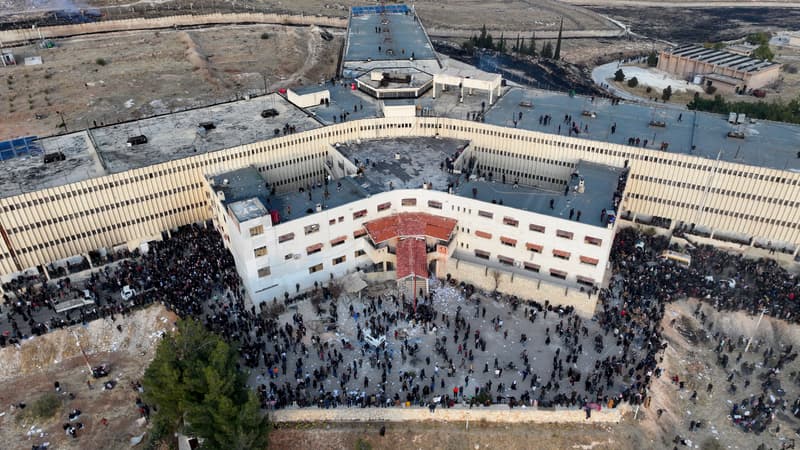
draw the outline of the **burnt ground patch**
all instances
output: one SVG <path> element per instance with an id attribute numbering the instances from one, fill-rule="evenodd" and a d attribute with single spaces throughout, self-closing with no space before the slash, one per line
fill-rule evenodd
<path id="1" fill-rule="evenodd" d="M 725 7 L 705 8 L 616 7 L 598 7 L 591 6 L 587 8 L 620 21 L 630 26 L 632 31 L 650 37 L 682 43 L 712 42 L 739 38 L 751 32 L 779 28 L 795 28 L 800 21 L 800 9 L 785 8 Z"/>

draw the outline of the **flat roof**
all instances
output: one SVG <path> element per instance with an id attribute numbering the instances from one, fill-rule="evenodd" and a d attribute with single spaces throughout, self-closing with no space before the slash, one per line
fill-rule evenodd
<path id="1" fill-rule="evenodd" d="M 342 81 L 337 83 L 326 82 L 323 86 L 330 91 L 330 101 L 324 105 L 315 105 L 304 110 L 314 116 L 316 120 L 327 125 L 341 122 L 346 112 L 346 116 L 345 121 L 349 121 L 367 118 L 373 118 L 381 116 L 379 104 L 375 99 L 357 90 L 352 90 L 350 83 Z"/>
<path id="2" fill-rule="evenodd" d="M 762 121 L 735 126 L 727 123 L 727 115 L 723 115 L 691 111 L 668 106 L 658 107 L 622 102 L 615 106 L 605 99 L 576 96 L 572 98 L 565 94 L 527 89 L 512 88 L 486 113 L 484 122 L 513 128 L 512 115 L 515 119 L 520 111 L 524 115 L 517 123 L 517 128 L 554 134 L 568 135 L 567 126 L 563 122 L 564 115 L 571 115 L 582 131 L 577 137 L 625 145 L 630 137 L 649 140 L 646 147 L 658 155 L 661 142 L 669 143 L 667 153 L 680 153 L 715 160 L 719 152 L 722 161 L 783 170 L 800 171 L 800 159 L 796 156 L 800 148 L 800 126 L 786 123 Z M 741 130 L 745 135 L 745 139 L 733 139 L 726 136 L 730 130 Z M 549 115 L 553 117 L 549 125 L 539 125 L 538 116 Z M 583 109 L 596 112 L 595 119 L 581 116 Z M 666 122 L 666 127 L 652 127 L 648 124 L 652 120 Z M 532 109 L 518 106 L 521 101 L 530 101 L 535 105 Z M 612 135 L 611 128 L 616 123 L 616 131 Z M 588 126 L 588 132 L 583 132 L 584 126 Z"/>
<path id="3" fill-rule="evenodd" d="M 338 151 L 349 160 L 363 169 L 363 175 L 356 179 L 366 190 L 373 194 L 395 189 L 420 189 L 424 183 L 431 183 L 434 190 L 446 190 L 449 183 L 454 182 L 458 177 L 440 168 L 444 166 L 446 158 L 453 158 L 468 145 L 468 141 L 451 139 L 442 139 L 430 137 L 402 138 L 367 140 L 358 143 L 342 144 L 337 147 Z"/>
<path id="4" fill-rule="evenodd" d="M 45 154 L 62 152 L 66 160 L 44 163 L 44 155 L 28 155 L 0 161 L 0 197 L 4 198 L 20 194 L 86 180 L 107 174 L 86 131 L 40 139 L 38 143 L 44 150 Z"/>
<path id="5" fill-rule="evenodd" d="M 353 61 L 408 60 L 413 56 L 414 60 L 427 60 L 436 59 L 436 55 L 426 34 L 415 13 L 404 5 L 395 5 L 403 8 L 391 9 L 352 9 L 349 21 L 343 59 L 344 63 Z"/>
<path id="6" fill-rule="evenodd" d="M 595 226 L 606 227 L 605 222 L 601 221 L 602 210 L 610 211 L 614 210 L 613 199 L 620 177 L 624 174 L 624 169 L 585 161 L 578 161 L 574 172 L 584 179 L 584 192 L 580 193 L 573 189 L 577 186 L 578 178 L 572 176 L 567 186 L 569 190 L 548 190 L 522 185 L 515 186 L 510 183 L 504 184 L 500 182 L 481 179 L 469 181 L 463 178 L 454 191 L 456 195 L 480 200 L 488 203 L 499 204 L 513 208 L 567 220 L 570 220 L 570 212 L 574 212 L 573 220 Z M 577 218 L 578 212 L 582 213 L 580 219 Z M 552 199 L 553 207 L 549 207 Z"/>
<path id="7" fill-rule="evenodd" d="M 316 84 L 318 85 L 311 85 L 299 86 L 290 88 L 288 89 L 298 95 L 304 95 L 324 91 L 328 88 L 324 85 Z"/>
<path id="8" fill-rule="evenodd" d="M 267 196 L 265 205 L 270 210 L 278 210 L 281 222 L 285 222 L 316 213 L 317 204 L 324 210 L 341 206 L 371 196 L 368 192 L 359 185 L 357 181 L 349 177 L 345 177 L 330 182 L 326 185 L 317 183 L 310 190 L 297 191 Z"/>
<path id="9" fill-rule="evenodd" d="M 295 125 L 297 132 L 318 128 L 320 123 L 308 117 L 307 113 L 291 104 L 281 96 L 274 94 L 166 115 L 92 129 L 91 133 L 109 173 L 117 173 L 159 163 L 273 138 L 275 129 L 282 129 L 285 124 Z M 144 134 L 148 138 L 148 143 L 128 147 L 127 138 Z M 279 116 L 262 119 L 260 112 L 270 108 L 277 109 Z M 205 132 L 198 131 L 200 122 L 212 122 L 216 128 Z"/>
<path id="10" fill-rule="evenodd" d="M 218 174 L 209 178 L 213 184 L 214 191 L 224 193 L 225 197 L 222 203 L 234 213 L 239 223 L 269 214 L 263 201 L 270 193 L 266 181 L 254 166 L 248 166 L 238 169 Z"/>

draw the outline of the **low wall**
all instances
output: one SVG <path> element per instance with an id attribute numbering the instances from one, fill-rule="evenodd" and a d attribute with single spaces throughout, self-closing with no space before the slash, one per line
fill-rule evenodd
<path id="1" fill-rule="evenodd" d="M 500 274 L 497 290 L 502 293 L 536 301 L 542 303 L 546 300 L 555 305 L 573 306 L 578 314 L 587 319 L 594 314 L 597 299 L 596 295 L 589 296 L 576 287 L 567 287 L 555 284 L 536 278 L 528 277 L 505 271 L 499 268 L 491 268 L 463 260 L 452 258 L 447 262 L 447 271 L 460 281 L 466 281 L 483 290 L 491 291 L 495 290 L 495 280 L 492 275 L 493 271 L 497 270 Z"/>
<path id="2" fill-rule="evenodd" d="M 329 27 L 344 28 L 347 24 L 347 19 L 341 18 L 277 14 L 245 13 L 235 13 L 227 14 L 218 13 L 203 15 L 183 15 L 155 18 L 142 18 L 102 21 L 90 23 L 9 30 L 0 31 L 0 40 L 4 45 L 35 40 L 41 38 L 52 38 L 87 34 L 133 30 L 150 29 L 157 29 L 201 25 L 249 23 L 290 25 L 313 25 Z"/>
<path id="3" fill-rule="evenodd" d="M 545 410 L 518 407 L 512 409 L 504 405 L 497 405 L 489 407 L 481 407 L 469 408 L 465 406 L 450 408 L 437 407 L 432 414 L 428 408 L 413 407 L 405 408 L 400 407 L 384 408 L 333 408 L 329 409 L 313 408 L 289 408 L 277 410 L 270 413 L 270 421 L 280 423 L 303 422 L 461 422 L 510 423 L 619 423 L 625 413 L 629 411 L 629 406 L 623 405 L 614 409 L 604 409 L 600 411 L 592 411 L 591 417 L 587 420 L 585 411 L 580 409 L 565 409 Z"/>

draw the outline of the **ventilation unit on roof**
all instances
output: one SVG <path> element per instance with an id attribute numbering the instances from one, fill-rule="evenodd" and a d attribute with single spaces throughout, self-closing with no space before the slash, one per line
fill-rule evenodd
<path id="1" fill-rule="evenodd" d="M 128 138 L 127 143 L 130 146 L 139 145 L 147 143 L 148 141 L 147 137 L 144 135 L 138 135 L 140 136 L 135 136 Z"/>

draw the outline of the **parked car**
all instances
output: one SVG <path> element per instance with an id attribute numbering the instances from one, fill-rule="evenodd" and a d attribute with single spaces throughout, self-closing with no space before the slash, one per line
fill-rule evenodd
<path id="1" fill-rule="evenodd" d="M 126 285 L 122 288 L 121 293 L 121 295 L 122 299 L 126 301 L 133 297 L 135 294 L 136 296 L 136 291 L 129 286 L 130 285 Z"/>

